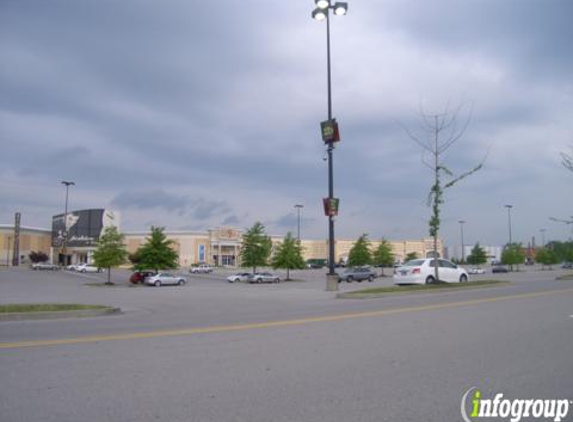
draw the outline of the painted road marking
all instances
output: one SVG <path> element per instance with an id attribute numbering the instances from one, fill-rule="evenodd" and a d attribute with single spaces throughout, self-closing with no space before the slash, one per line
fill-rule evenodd
<path id="1" fill-rule="evenodd" d="M 172 336 L 186 336 L 200 334 L 240 331 L 269 328 L 293 326 L 324 322 L 331 322 L 362 318 L 376 317 L 414 312 L 436 310 L 474 305 L 486 303 L 493 303 L 516 299 L 524 299 L 563 293 L 573 293 L 573 288 L 568 289 L 500 296 L 492 298 L 487 298 L 438 304 L 407 307 L 384 310 L 342 314 L 306 318 L 300 319 L 244 324 L 204 327 L 172 330 L 164 330 L 145 332 L 81 337 L 64 339 L 24 341 L 0 343 L 0 349 L 8 349 L 19 348 L 77 344 L 119 340 L 145 339 Z"/>

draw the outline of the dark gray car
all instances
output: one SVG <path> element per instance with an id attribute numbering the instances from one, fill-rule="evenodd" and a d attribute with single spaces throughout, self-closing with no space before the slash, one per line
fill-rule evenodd
<path id="1" fill-rule="evenodd" d="M 339 275 L 339 280 L 338 278 L 339 283 L 343 281 L 349 282 L 355 281 L 362 282 L 363 280 L 367 280 L 371 282 L 378 276 L 371 268 L 367 267 L 354 267 L 352 268 L 347 268 L 343 273 Z"/>

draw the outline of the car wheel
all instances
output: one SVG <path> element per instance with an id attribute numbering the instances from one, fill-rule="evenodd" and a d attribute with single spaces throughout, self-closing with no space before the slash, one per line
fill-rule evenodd
<path id="1" fill-rule="evenodd" d="M 463 273 L 460 277 L 460 283 L 464 283 L 468 281 L 468 277 L 464 274 Z"/>
<path id="2" fill-rule="evenodd" d="M 161 286 L 161 282 L 158 280 L 156 281 L 155 281 L 154 285 L 155 287 L 159 287 Z"/>
<path id="3" fill-rule="evenodd" d="M 87 270 L 83 269 L 82 268 L 81 273 L 86 273 L 86 271 Z"/>
<path id="4" fill-rule="evenodd" d="M 274 281 L 276 282 L 274 283 L 280 283 L 280 279 L 278 278 L 277 277 Z"/>
<path id="5" fill-rule="evenodd" d="M 178 285 L 181 286 L 185 284 L 185 281 L 181 279 L 178 281 Z"/>
<path id="6" fill-rule="evenodd" d="M 435 280 L 433 276 L 428 276 L 426 279 L 426 284 L 434 284 L 435 282 Z"/>
<path id="7" fill-rule="evenodd" d="M 373 282 L 374 278 L 371 274 L 368 278 L 368 280 L 369 282 Z"/>
<path id="8" fill-rule="evenodd" d="M 353 281 L 353 277 L 351 276 L 350 276 L 346 278 L 346 282 L 349 283 L 351 283 Z"/>

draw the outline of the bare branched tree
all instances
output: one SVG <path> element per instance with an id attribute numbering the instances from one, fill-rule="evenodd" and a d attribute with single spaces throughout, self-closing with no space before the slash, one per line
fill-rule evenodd
<path id="1" fill-rule="evenodd" d="M 440 226 L 440 215 L 441 207 L 444 202 L 444 191 L 482 168 L 485 160 L 470 170 L 457 176 L 444 165 L 444 154 L 463 137 L 471 120 L 472 110 L 471 104 L 463 103 L 451 111 L 448 106 L 442 114 L 427 114 L 420 108 L 420 114 L 423 125 L 423 136 L 419 136 L 407 128 L 403 126 L 409 137 L 422 147 L 422 163 L 432 171 L 434 179 L 427 200 L 427 205 L 432 208 L 432 214 L 429 223 L 429 232 L 433 239 L 434 257 L 438 257 L 438 237 Z M 434 279 L 429 282 L 439 282 L 438 260 L 434 259 Z M 466 119 L 460 123 L 461 113 L 469 106 Z M 447 181 L 442 180 L 443 176 L 448 177 Z"/>
<path id="2" fill-rule="evenodd" d="M 573 172 L 573 146 L 571 146 L 572 153 L 571 154 L 567 154 L 563 152 L 560 153 L 562 158 L 562 163 L 564 167 Z"/>

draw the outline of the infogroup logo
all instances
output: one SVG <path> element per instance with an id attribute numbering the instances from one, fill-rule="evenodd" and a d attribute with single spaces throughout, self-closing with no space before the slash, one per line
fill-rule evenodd
<path id="1" fill-rule="evenodd" d="M 461 402 L 461 413 L 462 417 L 465 422 L 474 422 L 482 418 L 497 418 L 501 420 L 508 420 L 511 422 L 519 422 L 523 419 L 542 419 L 557 422 L 564 420 L 568 415 L 570 407 L 573 407 L 573 401 L 568 399 L 504 399 L 504 394 L 500 393 L 495 394 L 493 399 L 486 399 L 482 397 L 482 392 L 476 387 L 472 387 L 463 394 Z M 468 409 L 471 410 L 468 416 Z"/>

